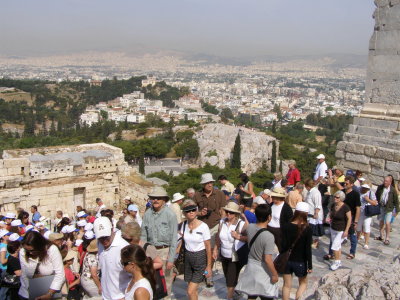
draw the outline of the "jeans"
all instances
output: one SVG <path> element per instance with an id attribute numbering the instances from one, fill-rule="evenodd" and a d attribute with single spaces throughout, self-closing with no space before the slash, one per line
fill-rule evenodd
<path id="1" fill-rule="evenodd" d="M 350 250 L 350 254 L 354 255 L 356 254 L 356 250 L 358 242 L 358 240 L 356 234 L 354 233 L 350 234 L 349 232 L 349 237 L 351 245 Z"/>

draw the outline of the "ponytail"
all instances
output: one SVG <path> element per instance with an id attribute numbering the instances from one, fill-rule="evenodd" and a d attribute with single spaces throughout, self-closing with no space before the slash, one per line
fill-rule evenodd
<path id="1" fill-rule="evenodd" d="M 156 282 L 155 275 L 156 277 L 155 271 L 153 265 L 153 261 L 151 257 L 146 257 L 146 259 L 144 263 L 140 266 L 141 268 L 142 274 L 150 283 L 154 294 L 156 290 Z"/>

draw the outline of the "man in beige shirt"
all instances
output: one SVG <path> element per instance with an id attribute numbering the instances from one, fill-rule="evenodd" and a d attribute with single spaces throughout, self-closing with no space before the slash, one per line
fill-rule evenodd
<path id="1" fill-rule="evenodd" d="M 304 189 L 304 185 L 300 183 L 297 183 L 293 191 L 291 191 L 288 193 L 287 202 L 292 209 L 294 210 L 296 207 L 297 203 L 303 201 L 302 193 Z"/>
<path id="2" fill-rule="evenodd" d="M 175 193 L 174 195 L 173 193 L 173 199 L 171 200 L 172 204 L 171 203 L 170 208 L 175 214 L 177 219 L 177 223 L 180 224 L 183 220 L 182 212 L 181 208 L 181 204 L 182 204 L 185 196 L 179 193 Z"/>

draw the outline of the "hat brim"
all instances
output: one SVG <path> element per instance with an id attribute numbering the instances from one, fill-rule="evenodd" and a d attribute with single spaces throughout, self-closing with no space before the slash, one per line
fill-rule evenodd
<path id="1" fill-rule="evenodd" d="M 167 195 L 153 194 L 148 194 L 148 197 L 157 198 L 167 198 L 169 201 L 169 196 L 166 194 Z"/>
<path id="2" fill-rule="evenodd" d="M 171 200 L 172 203 L 174 203 L 185 198 L 183 195 L 182 197 L 179 197 L 181 198 Z"/>
<path id="3" fill-rule="evenodd" d="M 215 180 L 208 180 L 206 181 L 201 181 L 200 184 L 207 184 L 205 183 L 213 182 L 214 184 Z"/>
<path id="4" fill-rule="evenodd" d="M 229 208 L 225 208 L 224 206 L 223 210 L 231 212 L 238 214 L 242 213 L 240 211 Z"/>
<path id="5" fill-rule="evenodd" d="M 281 198 L 285 199 L 283 198 L 286 198 L 286 195 L 281 194 L 273 192 L 269 195 L 272 197 Z"/>

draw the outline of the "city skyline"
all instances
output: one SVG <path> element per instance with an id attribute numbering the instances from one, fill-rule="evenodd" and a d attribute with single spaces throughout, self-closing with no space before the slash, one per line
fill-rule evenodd
<path id="1" fill-rule="evenodd" d="M 336 53 L 367 55 L 368 42 L 373 30 L 373 1 L 358 0 L 348 1 L 344 0 L 328 1 L 307 0 L 303 1 L 290 0 L 286 1 L 271 0 L 267 1 L 250 0 L 246 1 L 207 0 L 165 1 L 156 1 L 135 3 L 123 0 L 114 2 L 89 0 L 85 1 L 58 1 L 40 0 L 35 2 L 27 1 L 11 2 L 3 5 L 0 23 L 3 29 L 1 35 L 0 55 L 33 55 L 66 54 L 87 51 L 122 51 L 132 54 L 156 53 L 163 51 L 174 51 L 192 54 L 201 53 L 212 55 L 231 57 L 252 57 L 272 55 L 324 55 Z"/>

